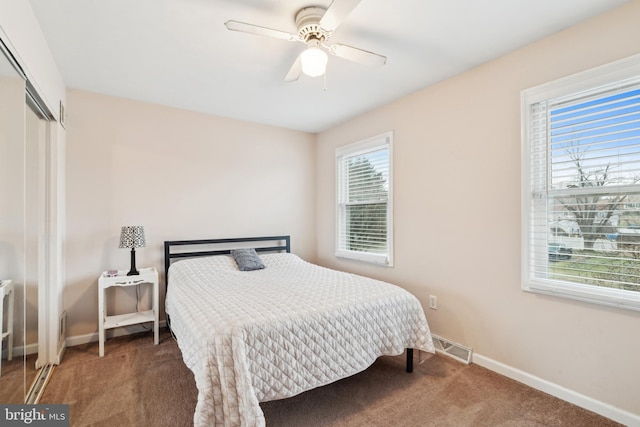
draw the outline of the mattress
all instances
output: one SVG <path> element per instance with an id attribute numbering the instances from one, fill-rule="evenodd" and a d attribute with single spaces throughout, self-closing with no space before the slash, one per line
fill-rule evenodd
<path id="1" fill-rule="evenodd" d="M 169 285 L 166 298 L 166 310 L 186 365 L 193 371 L 198 391 L 198 399 L 193 421 L 195 426 L 261 426 L 266 424 L 258 402 L 286 398 L 349 376 L 364 370 L 382 355 L 399 355 L 408 347 L 433 353 L 434 347 L 422 306 L 414 296 L 400 287 L 372 279 L 325 268 L 306 262 L 291 253 L 260 255 L 267 268 L 248 272 L 239 271 L 231 256 L 214 256 L 182 260 L 173 263 L 169 271 Z"/>

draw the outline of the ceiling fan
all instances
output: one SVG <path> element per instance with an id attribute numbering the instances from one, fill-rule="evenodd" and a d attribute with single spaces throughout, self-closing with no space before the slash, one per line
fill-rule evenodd
<path id="1" fill-rule="evenodd" d="M 365 65 L 378 66 L 386 64 L 386 57 L 375 53 L 342 44 L 328 43 L 333 32 L 358 4 L 362 0 L 334 0 L 327 9 L 315 6 L 303 8 L 296 13 L 295 21 L 298 30 L 296 34 L 242 22 L 230 20 L 224 24 L 230 30 L 271 37 L 289 41 L 306 43 L 307 47 L 296 59 L 283 80 L 289 82 L 296 81 L 303 73 L 312 77 L 320 76 L 325 73 L 328 59 L 327 52 L 332 55 Z"/>

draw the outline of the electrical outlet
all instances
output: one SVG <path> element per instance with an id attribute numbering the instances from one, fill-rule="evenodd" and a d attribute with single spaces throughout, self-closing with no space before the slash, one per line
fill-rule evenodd
<path id="1" fill-rule="evenodd" d="M 432 309 L 436 310 L 437 308 L 437 296 L 431 295 L 429 295 L 429 308 Z"/>

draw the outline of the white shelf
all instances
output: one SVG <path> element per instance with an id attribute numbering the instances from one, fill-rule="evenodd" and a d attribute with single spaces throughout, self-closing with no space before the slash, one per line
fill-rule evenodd
<path id="1" fill-rule="evenodd" d="M 118 315 L 110 316 L 106 316 L 104 323 L 104 328 L 107 329 L 132 325 L 147 322 L 153 322 L 155 319 L 155 312 L 151 310 L 141 312 L 129 313 Z"/>

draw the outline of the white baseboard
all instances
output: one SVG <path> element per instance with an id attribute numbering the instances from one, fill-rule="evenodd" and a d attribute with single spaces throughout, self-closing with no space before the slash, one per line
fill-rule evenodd
<path id="1" fill-rule="evenodd" d="M 106 339 L 143 332 L 148 330 L 139 325 L 134 325 L 130 326 L 111 329 L 106 332 Z M 65 341 L 67 347 L 70 347 L 97 341 L 99 340 L 99 336 L 98 332 L 87 334 L 67 337 Z M 159 327 L 162 328 L 166 327 L 166 321 L 162 319 L 159 323 Z"/>
<path id="2" fill-rule="evenodd" d="M 63 358 L 63 355 L 66 350 L 66 341 L 61 340 L 60 344 L 59 342 L 59 347 L 57 357 L 55 363 L 55 365 L 59 365 L 61 362 Z"/>
<path id="3" fill-rule="evenodd" d="M 640 415 L 626 411 L 571 390 L 559 385 L 540 378 L 515 368 L 496 361 L 487 357 L 474 353 L 473 356 L 473 363 L 505 376 L 514 380 L 583 408 L 630 427 L 640 427 Z"/>

